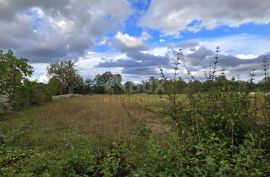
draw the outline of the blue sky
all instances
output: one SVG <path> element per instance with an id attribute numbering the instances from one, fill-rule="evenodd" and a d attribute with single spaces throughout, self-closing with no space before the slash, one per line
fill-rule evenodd
<path id="1" fill-rule="evenodd" d="M 109 70 L 113 72 L 122 74 L 124 80 L 140 81 L 151 76 L 159 77 L 158 67 L 162 67 L 167 74 L 171 75 L 171 67 L 178 49 L 182 47 L 185 56 L 182 60 L 182 66 L 179 74 L 184 78 L 189 70 L 199 77 L 204 77 L 214 56 L 215 46 L 221 46 L 221 59 L 220 70 L 225 69 L 229 77 L 238 76 L 242 79 L 247 79 L 248 73 L 254 68 L 258 70 L 257 77 L 261 78 L 261 64 L 262 56 L 270 56 L 270 1 L 260 0 L 218 0 L 214 1 L 208 0 L 203 1 L 197 0 L 192 1 L 178 0 L 116 0 L 112 1 L 102 0 L 86 0 L 76 1 L 68 0 L 48 1 L 24 0 L 19 3 L 15 0 L 0 0 L 0 48 L 5 50 L 12 49 L 17 56 L 28 58 L 30 63 L 36 68 L 33 78 L 41 82 L 47 82 L 49 78 L 46 73 L 46 68 L 49 63 L 70 59 L 76 60 L 77 66 L 84 78 L 93 78 L 95 75 Z"/>

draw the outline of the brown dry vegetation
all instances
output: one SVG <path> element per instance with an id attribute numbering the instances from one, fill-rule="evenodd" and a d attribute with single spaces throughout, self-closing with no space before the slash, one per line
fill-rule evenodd
<path id="1" fill-rule="evenodd" d="M 0 134 L 5 135 L 4 139 L 10 144 L 19 144 L 27 147 L 31 146 L 43 148 L 62 148 L 64 144 L 68 144 L 79 139 L 84 140 L 100 141 L 102 138 L 109 139 L 119 139 L 131 137 L 131 135 L 135 135 L 146 129 L 155 134 L 163 133 L 169 130 L 168 124 L 164 123 L 153 113 L 143 108 L 148 104 L 156 102 L 160 98 L 153 95 L 125 96 L 127 95 L 118 96 L 96 95 L 94 96 L 84 96 L 68 98 L 64 98 L 50 103 L 40 107 L 36 107 L 23 111 L 6 115 L 1 121 L 0 130 Z"/>

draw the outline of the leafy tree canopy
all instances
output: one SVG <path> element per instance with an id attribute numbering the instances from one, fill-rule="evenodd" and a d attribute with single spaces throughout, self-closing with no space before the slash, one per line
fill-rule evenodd
<path id="1" fill-rule="evenodd" d="M 74 89 L 75 89 L 83 84 L 83 80 L 81 76 L 79 75 L 78 71 L 75 66 L 75 62 L 70 60 L 66 61 L 58 62 L 50 64 L 48 68 L 47 69 L 49 76 L 51 76 L 59 80 L 63 85 L 66 93 L 73 93 Z"/>
<path id="2" fill-rule="evenodd" d="M 28 64 L 27 59 L 23 58 L 17 58 L 14 54 L 12 50 L 10 50 L 6 53 L 4 53 L 1 49 L 0 51 L 0 94 L 7 95 L 9 99 L 10 103 L 12 103 L 17 95 L 18 94 L 18 90 L 24 85 L 24 82 L 26 78 L 31 76 L 33 72 L 33 68 L 32 66 Z"/>

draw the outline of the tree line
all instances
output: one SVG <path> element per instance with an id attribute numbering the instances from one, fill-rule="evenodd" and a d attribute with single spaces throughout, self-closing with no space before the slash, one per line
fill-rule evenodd
<path id="1" fill-rule="evenodd" d="M 122 74 L 115 74 L 107 70 L 105 73 L 96 75 L 94 79 L 83 79 L 75 65 L 75 61 L 62 61 L 50 64 L 47 69 L 47 73 L 50 79 L 49 79 L 48 83 L 39 83 L 36 81 L 29 80 L 35 70 L 33 68 L 28 62 L 27 58 L 17 58 L 14 54 L 12 50 L 5 52 L 0 49 L 0 95 L 4 95 L 8 97 L 8 104 L 6 105 L 14 109 L 19 109 L 26 106 L 42 104 L 51 100 L 52 95 L 75 94 L 132 94 L 137 93 L 160 94 L 164 93 L 164 90 L 174 89 L 175 93 L 186 93 L 207 92 L 212 86 L 213 82 L 210 82 L 211 80 L 202 81 L 193 77 L 189 81 L 185 81 L 180 77 L 172 79 L 165 79 L 152 77 L 139 83 L 135 83 L 128 81 L 122 84 Z M 270 85 L 270 76 L 257 83 L 254 83 L 253 80 L 245 81 L 236 80 L 234 77 L 230 79 L 226 78 L 225 74 L 222 74 L 215 78 L 215 85 L 224 85 L 239 88 L 239 92 L 247 89 L 251 92 L 259 91 Z"/>

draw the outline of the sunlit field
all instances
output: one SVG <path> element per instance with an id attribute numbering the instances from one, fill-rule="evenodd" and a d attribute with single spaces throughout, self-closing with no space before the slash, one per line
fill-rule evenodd
<path id="1" fill-rule="evenodd" d="M 18 145 L 22 147 L 38 147 L 44 149 L 52 149 L 63 148 L 63 145 L 67 146 L 79 140 L 84 141 L 90 140 L 93 141 L 101 142 L 104 138 L 117 140 L 141 133 L 140 131 L 148 131 L 152 134 L 160 134 L 168 131 L 170 127 L 165 121 L 160 119 L 148 109 L 147 111 L 147 105 L 159 103 L 160 96 L 150 95 L 139 95 L 127 96 L 128 95 L 119 96 L 97 95 L 99 96 L 82 96 L 69 98 L 65 98 L 51 102 L 43 106 L 31 108 L 25 111 L 21 111 L 16 113 L 11 113 L 3 116 L 0 120 L 0 132 L 4 137 L 7 144 L 14 145 Z M 146 130 L 140 130 L 140 128 L 144 128 Z M 141 125 L 143 123 L 146 125 Z"/>

